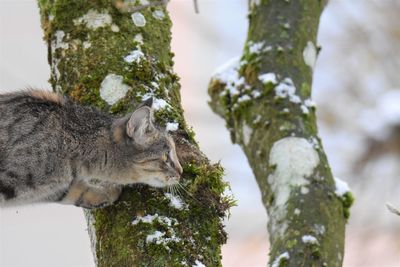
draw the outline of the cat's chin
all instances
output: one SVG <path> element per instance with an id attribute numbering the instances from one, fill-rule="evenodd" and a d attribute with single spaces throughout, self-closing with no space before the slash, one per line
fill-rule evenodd
<path id="1" fill-rule="evenodd" d="M 178 180 L 176 179 L 171 179 L 167 180 L 161 179 L 157 177 L 154 177 L 145 182 L 145 184 L 147 184 L 153 187 L 160 188 L 177 184 Z"/>

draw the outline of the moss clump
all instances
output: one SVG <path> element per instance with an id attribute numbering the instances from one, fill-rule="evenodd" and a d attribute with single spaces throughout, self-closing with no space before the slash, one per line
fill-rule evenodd
<path id="1" fill-rule="evenodd" d="M 340 197 L 343 208 L 343 216 L 345 217 L 346 221 L 350 218 L 350 209 L 355 200 L 355 199 L 352 193 L 351 192 L 347 192 L 342 196 Z"/>

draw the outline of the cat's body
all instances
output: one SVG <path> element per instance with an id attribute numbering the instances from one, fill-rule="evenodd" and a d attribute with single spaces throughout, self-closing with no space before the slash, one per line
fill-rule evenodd
<path id="1" fill-rule="evenodd" d="M 173 140 L 166 132 L 153 126 L 150 106 L 143 105 L 132 114 L 123 118 L 115 118 L 90 108 L 79 106 L 67 98 L 50 92 L 31 90 L 22 92 L 0 95 L 0 206 L 16 205 L 39 202 L 58 202 L 91 208 L 110 204 L 118 198 L 123 184 L 144 183 L 158 187 L 176 183 L 182 171 L 177 157 Z"/>

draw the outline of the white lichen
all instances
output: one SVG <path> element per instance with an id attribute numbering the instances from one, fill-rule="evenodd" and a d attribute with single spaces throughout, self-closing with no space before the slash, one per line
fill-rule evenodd
<path id="1" fill-rule="evenodd" d="M 306 46 L 303 51 L 303 57 L 305 64 L 309 66 L 312 70 L 314 69 L 317 57 L 317 50 L 313 42 L 309 41 L 308 41 Z"/>
<path id="2" fill-rule="evenodd" d="M 294 210 L 294 214 L 296 215 L 300 215 L 301 211 L 300 209 L 296 208 Z"/>
<path id="3" fill-rule="evenodd" d="M 135 26 L 140 27 L 144 27 L 146 24 L 146 20 L 144 16 L 139 12 L 134 12 L 131 16 L 133 22 Z"/>
<path id="4" fill-rule="evenodd" d="M 282 25 L 284 29 L 288 30 L 289 28 L 290 30 L 290 23 L 287 22 Z"/>
<path id="5" fill-rule="evenodd" d="M 133 62 L 137 63 L 137 64 L 141 62 L 141 60 L 145 58 L 145 56 L 143 52 L 139 49 L 138 49 L 130 52 L 130 54 L 124 57 L 124 61 L 129 62 L 127 63 L 131 63 Z"/>
<path id="6" fill-rule="evenodd" d="M 111 27 L 111 31 L 115 32 L 119 32 L 120 31 L 119 27 L 115 24 L 112 24 Z"/>
<path id="7" fill-rule="evenodd" d="M 164 193 L 165 196 L 169 201 L 170 206 L 176 209 L 181 210 L 189 208 L 187 207 L 189 206 L 185 203 L 183 201 L 179 196 L 175 196 L 175 195 L 168 193 Z"/>
<path id="8" fill-rule="evenodd" d="M 139 0 L 140 5 L 142 6 L 146 6 L 150 5 L 149 0 Z"/>
<path id="9" fill-rule="evenodd" d="M 258 76 L 258 79 L 264 84 L 272 83 L 273 84 L 277 84 L 277 78 L 275 73 L 264 73 L 266 74 L 262 74 Z"/>
<path id="10" fill-rule="evenodd" d="M 96 10 L 90 9 L 86 14 L 79 18 L 73 20 L 74 25 L 77 26 L 83 24 L 85 24 L 87 28 L 95 30 L 99 28 L 107 26 L 112 24 L 112 18 L 110 14 L 108 14 L 108 11 L 104 12 L 105 13 L 100 13 Z"/>
<path id="11" fill-rule="evenodd" d="M 325 227 L 324 225 L 316 224 L 314 225 L 315 233 L 319 235 L 324 235 L 326 231 Z"/>
<path id="12" fill-rule="evenodd" d="M 140 45 L 143 45 L 144 41 L 143 43 L 143 35 L 140 33 L 139 33 L 135 35 L 134 40 L 136 42 Z"/>
<path id="13" fill-rule="evenodd" d="M 319 244 L 318 239 L 313 236 L 309 235 L 306 235 L 302 236 L 302 242 L 306 244 L 310 244 L 317 245 Z"/>
<path id="14" fill-rule="evenodd" d="M 82 44 L 84 49 L 87 49 L 91 47 L 91 43 L 88 41 L 84 41 Z"/>
<path id="15" fill-rule="evenodd" d="M 116 103 L 125 96 L 128 91 L 130 88 L 129 86 L 123 83 L 123 77 L 119 75 L 113 74 L 108 74 L 104 79 L 101 84 L 100 87 L 100 97 L 104 100 L 110 105 L 112 105 Z"/>
<path id="16" fill-rule="evenodd" d="M 336 177 L 334 177 L 335 185 L 335 194 L 340 197 L 343 197 L 346 193 L 350 192 L 350 189 L 347 183 L 344 181 Z"/>
<path id="17" fill-rule="evenodd" d="M 163 20 L 165 17 L 165 15 L 163 11 L 161 10 L 155 10 L 152 14 L 153 17 L 158 20 Z"/>
<path id="18" fill-rule="evenodd" d="M 288 252 L 284 252 L 275 259 L 270 266 L 271 267 L 278 267 L 282 265 L 280 264 L 286 261 L 289 260 L 290 256 L 289 258 L 289 254 Z"/>
<path id="19" fill-rule="evenodd" d="M 301 194 L 303 194 L 304 195 L 309 193 L 309 189 L 305 186 L 302 186 L 300 190 Z"/>
<path id="20" fill-rule="evenodd" d="M 64 31 L 58 30 L 54 33 L 55 39 L 53 40 L 52 47 L 53 50 L 61 48 L 62 49 L 68 49 L 70 44 L 63 42 L 65 35 Z"/>
<path id="21" fill-rule="evenodd" d="M 248 127 L 247 123 L 244 123 L 243 126 L 242 131 L 243 141 L 245 145 L 248 145 L 249 142 L 252 134 L 253 133 L 253 129 L 249 126 Z"/>
<path id="22" fill-rule="evenodd" d="M 320 161 L 318 153 L 310 142 L 303 138 L 295 137 L 286 137 L 274 143 L 271 149 L 269 157 L 269 164 L 272 166 L 276 166 L 274 172 L 268 176 L 268 181 L 274 193 L 275 197 L 272 210 L 271 221 L 271 226 L 275 232 L 282 236 L 287 227 L 286 223 L 282 221 L 285 217 L 286 212 L 286 204 L 291 194 L 292 190 L 301 188 L 306 186 L 310 183 L 308 179 L 313 174 L 314 170 L 318 165 Z"/>

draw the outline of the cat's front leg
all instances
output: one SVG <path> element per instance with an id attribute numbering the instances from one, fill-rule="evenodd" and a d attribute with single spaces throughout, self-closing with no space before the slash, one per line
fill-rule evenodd
<path id="1" fill-rule="evenodd" d="M 76 206 L 85 208 L 90 209 L 104 207 L 113 204 L 119 197 L 123 188 L 119 185 L 110 183 L 101 182 L 91 183 L 84 180 L 75 180 L 71 185 L 68 191 L 59 203 L 66 204 L 71 204 Z"/>

